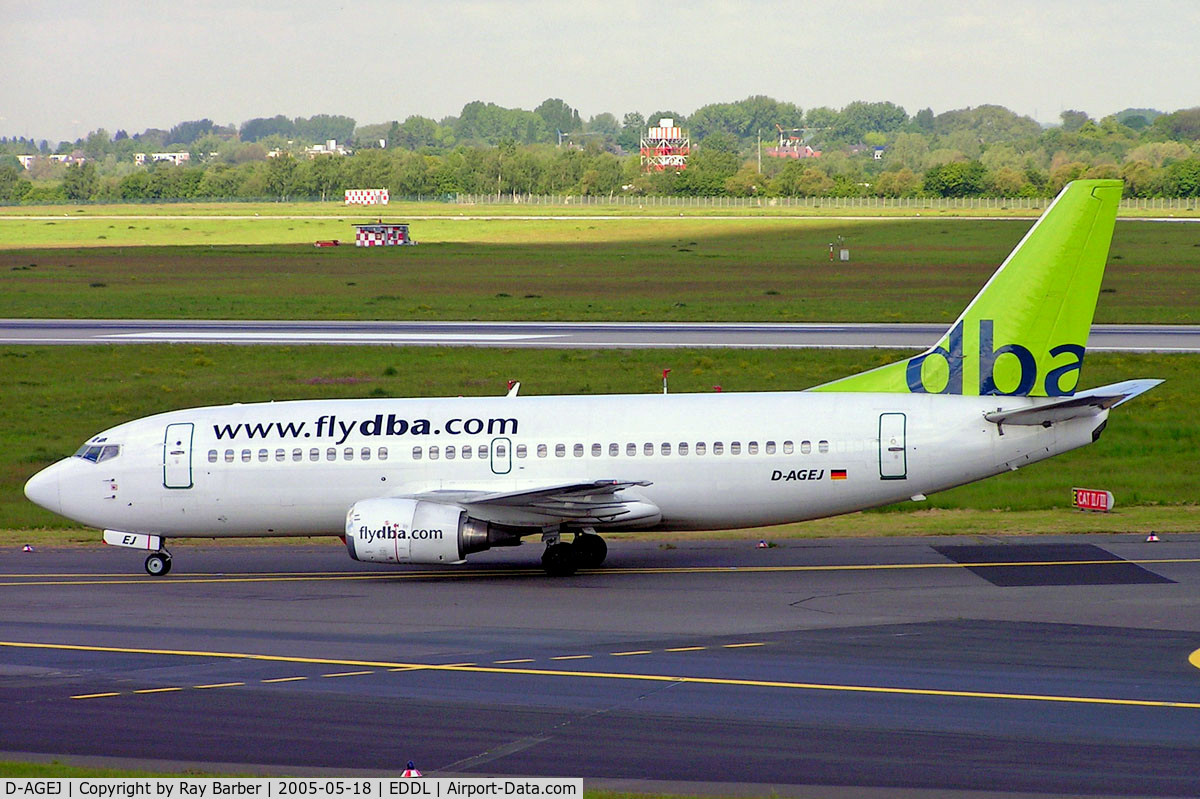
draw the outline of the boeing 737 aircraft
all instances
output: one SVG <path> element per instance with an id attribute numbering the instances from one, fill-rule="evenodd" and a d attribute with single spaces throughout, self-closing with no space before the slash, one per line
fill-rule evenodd
<path id="1" fill-rule="evenodd" d="M 170 572 L 167 537 L 342 535 L 351 557 L 360 561 L 427 564 L 462 563 L 468 554 L 538 536 L 547 544 L 541 562 L 551 575 L 598 567 L 607 553 L 600 531 L 740 528 L 813 519 L 911 499 L 1024 466 L 1097 441 L 1112 408 L 1160 383 L 1137 380 L 1076 392 L 1122 188 L 1118 180 L 1086 180 L 1069 183 L 937 344 L 915 357 L 800 392 L 528 397 L 312 400 L 219 406 L 173 411 L 121 424 L 94 436 L 73 455 L 32 476 L 24 490 L 33 503 L 103 531 L 108 544 L 150 550 L 144 566 L 152 576 Z"/>

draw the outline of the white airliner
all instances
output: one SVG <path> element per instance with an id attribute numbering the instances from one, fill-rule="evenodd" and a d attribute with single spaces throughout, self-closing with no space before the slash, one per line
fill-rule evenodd
<path id="1" fill-rule="evenodd" d="M 172 411 L 118 425 L 90 439 L 74 454 L 30 478 L 24 490 L 32 502 L 76 521 L 103 529 L 106 543 L 150 550 L 144 566 L 154 576 L 170 571 L 167 537 L 343 535 L 350 556 L 361 561 L 428 564 L 461 563 L 468 554 L 538 536 L 547 544 L 541 562 L 551 575 L 600 566 L 608 550 L 598 531 L 742 528 L 818 518 L 911 499 L 1021 467 L 1096 441 L 1111 408 L 1155 386 L 1159 380 L 1137 380 L 1076 392 L 1121 190 L 1120 181 L 1088 180 L 1068 185 L 937 344 L 918 356 L 801 392 L 525 397 L 314 400 L 232 405 Z"/>

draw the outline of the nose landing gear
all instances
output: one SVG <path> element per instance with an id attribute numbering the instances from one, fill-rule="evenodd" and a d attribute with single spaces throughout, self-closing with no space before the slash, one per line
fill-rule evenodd
<path id="1" fill-rule="evenodd" d="M 157 577 L 164 576 L 170 572 L 172 562 L 170 553 L 163 548 L 158 551 L 150 554 L 145 561 L 145 570 L 150 576 Z"/>

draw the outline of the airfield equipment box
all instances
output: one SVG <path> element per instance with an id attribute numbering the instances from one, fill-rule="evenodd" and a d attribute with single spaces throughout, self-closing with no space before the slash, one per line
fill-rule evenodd
<path id="1" fill-rule="evenodd" d="M 411 239 L 409 233 L 409 225 L 405 223 L 380 223 L 356 224 L 355 245 L 360 247 L 381 246 L 415 245 L 418 243 Z"/>

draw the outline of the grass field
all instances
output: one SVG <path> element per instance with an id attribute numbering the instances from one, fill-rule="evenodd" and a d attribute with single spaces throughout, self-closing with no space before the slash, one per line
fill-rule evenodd
<path id="1" fill-rule="evenodd" d="M 241 219 L 41 220 L 0 218 L 0 317 L 202 318 L 661 321 L 951 321 L 1030 226 L 1025 221 L 768 219 L 470 220 L 438 219 L 413 224 L 417 248 L 312 248 L 314 239 L 351 237 L 350 216 L 324 219 Z M 1096 321 L 1110 323 L 1197 323 L 1200 313 L 1200 227 L 1190 224 L 1119 222 Z M 849 263 L 828 261 L 828 244 L 843 235 L 853 258 Z"/>
<path id="2" fill-rule="evenodd" d="M 730 391 L 798 389 L 901 357 L 897 352 L 788 350 L 558 351 L 364 347 L 264 347 L 149 345 L 112 347 L 10 347 L 0 349 L 0 382 L 6 399 L 0 407 L 0 528 L 9 531 L 1 541 L 20 544 L 32 529 L 58 530 L 67 522 L 26 502 L 21 491 L 24 481 L 39 468 L 74 451 L 85 438 L 119 422 L 170 409 L 209 404 L 320 397 L 501 395 L 507 378 L 522 379 L 524 394 L 656 392 L 661 368 L 672 367 L 672 391 L 708 391 L 715 383 Z M 907 503 L 894 509 L 930 509 L 922 515 L 882 511 L 796 526 L 775 535 L 944 534 L 955 532 L 1046 532 L 1057 529 L 1092 531 L 1196 529 L 1195 453 L 1200 447 L 1200 430 L 1195 423 L 1196 396 L 1200 395 L 1200 358 L 1189 356 L 1089 354 L 1083 381 L 1089 386 L 1135 377 L 1166 377 L 1167 383 L 1115 412 L 1100 443 L 1023 470 L 933 496 L 919 506 Z M 1087 517 L 1067 510 L 1072 486 L 1108 488 L 1116 495 L 1120 514 Z M 91 533 L 37 537 L 39 543 L 95 539 Z"/>

